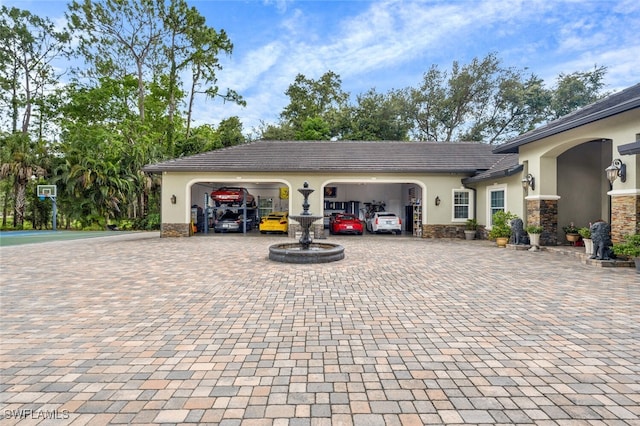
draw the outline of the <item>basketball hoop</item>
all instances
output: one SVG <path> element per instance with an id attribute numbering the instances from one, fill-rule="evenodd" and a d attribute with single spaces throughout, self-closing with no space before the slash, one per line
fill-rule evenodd
<path id="1" fill-rule="evenodd" d="M 37 185 L 37 195 L 40 200 L 43 201 L 47 198 L 51 199 L 53 207 L 52 218 L 52 227 L 54 231 L 56 230 L 57 206 L 56 200 L 57 194 L 57 185 Z"/>
<path id="2" fill-rule="evenodd" d="M 55 199 L 57 195 L 57 186 L 55 185 L 37 185 L 37 193 L 38 197 L 42 200 L 47 197 Z"/>

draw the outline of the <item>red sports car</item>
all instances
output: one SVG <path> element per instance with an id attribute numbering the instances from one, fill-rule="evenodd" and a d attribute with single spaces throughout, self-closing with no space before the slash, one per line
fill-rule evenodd
<path id="1" fill-rule="evenodd" d="M 363 235 L 363 225 L 361 221 L 353 214 L 341 213 L 334 216 L 330 222 L 329 230 L 331 234 L 354 234 Z"/>
<path id="2" fill-rule="evenodd" d="M 221 187 L 211 193 L 211 198 L 215 205 L 215 206 L 226 205 L 230 206 L 235 205 L 242 206 L 245 193 L 247 197 L 246 206 L 252 208 L 256 206 L 255 197 L 244 188 L 238 187 Z"/>

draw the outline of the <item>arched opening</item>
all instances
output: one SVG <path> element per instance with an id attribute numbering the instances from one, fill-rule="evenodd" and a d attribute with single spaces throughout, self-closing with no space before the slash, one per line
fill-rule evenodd
<path id="1" fill-rule="evenodd" d="M 610 189 L 610 185 L 604 173 L 604 169 L 610 164 L 612 156 L 612 141 L 600 139 L 583 143 L 565 151 L 557 157 L 557 195 L 561 197 L 558 201 L 558 232 L 562 234 L 562 227 L 572 223 L 579 228 L 585 227 L 601 218 L 610 223 L 610 197 L 606 194 Z M 559 241 L 563 241 L 564 235 L 559 235 Z"/>
<path id="2" fill-rule="evenodd" d="M 190 197 L 189 212 L 189 222 L 195 224 L 193 228 L 194 233 L 203 234 L 211 234 L 221 232 L 232 231 L 231 227 L 224 227 L 225 223 L 218 223 L 227 213 L 231 218 L 234 212 L 243 221 L 242 226 L 234 231 L 241 232 L 257 232 L 261 218 L 275 212 L 289 212 L 289 193 L 291 185 L 283 180 L 259 179 L 251 179 L 251 181 L 244 181 L 216 180 L 203 179 L 190 182 L 187 191 Z M 223 200 L 214 199 L 212 194 L 224 188 L 235 189 L 241 189 L 240 194 L 245 194 L 250 202 L 246 205 L 241 202 L 234 202 L 230 199 L 228 203 Z"/>
<path id="3" fill-rule="evenodd" d="M 323 201 L 324 227 L 329 228 L 332 214 L 343 212 L 354 214 L 365 224 L 373 211 L 383 211 L 395 213 L 401 219 L 403 232 L 412 233 L 426 222 L 426 215 L 421 208 L 417 217 L 414 211 L 416 205 L 422 205 L 426 192 L 424 183 L 414 180 L 376 178 L 368 180 L 356 179 L 340 179 L 323 182 Z"/>

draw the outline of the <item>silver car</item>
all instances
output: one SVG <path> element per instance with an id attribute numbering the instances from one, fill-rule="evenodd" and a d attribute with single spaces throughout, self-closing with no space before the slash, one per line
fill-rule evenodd
<path id="1" fill-rule="evenodd" d="M 219 219 L 215 220 L 214 225 L 214 232 L 218 233 L 221 232 L 243 232 L 244 230 L 243 217 L 241 213 L 237 212 L 230 211 L 226 211 Z M 251 218 L 247 218 L 246 223 L 246 231 L 250 231 L 252 228 L 253 222 Z"/>

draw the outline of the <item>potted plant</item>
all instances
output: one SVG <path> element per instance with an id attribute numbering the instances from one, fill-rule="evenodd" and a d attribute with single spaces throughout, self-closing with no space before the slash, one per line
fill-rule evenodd
<path id="1" fill-rule="evenodd" d="M 580 236 L 578 232 L 578 228 L 575 226 L 573 222 L 572 222 L 567 226 L 563 226 L 562 228 L 565 234 L 567 241 L 573 243 L 577 242 L 580 238 Z"/>
<path id="2" fill-rule="evenodd" d="M 478 225 L 476 219 L 468 219 L 466 222 L 464 231 L 466 240 L 472 240 L 475 238 L 477 230 Z"/>
<path id="3" fill-rule="evenodd" d="M 579 229 L 578 230 L 578 234 L 581 236 L 584 243 L 585 249 L 585 253 L 590 256 L 593 252 L 593 242 L 591 238 L 591 232 L 589 227 L 583 227 Z"/>
<path id="4" fill-rule="evenodd" d="M 543 227 L 542 226 L 534 225 L 530 225 L 525 228 L 525 230 L 529 236 L 531 248 L 533 252 L 539 248 L 539 244 L 540 236 L 543 231 Z"/>
<path id="5" fill-rule="evenodd" d="M 507 244 L 511 235 L 510 221 L 518 216 L 510 212 L 503 211 L 499 211 L 494 213 L 492 221 L 492 228 L 489 233 L 489 238 L 496 240 L 498 247 L 506 247 Z"/>
<path id="6" fill-rule="evenodd" d="M 636 268 L 636 272 L 640 273 L 640 234 L 633 235 L 629 234 L 624 237 L 622 243 L 617 243 L 612 246 L 613 252 L 617 255 L 622 256 L 633 259 L 635 263 Z"/>

